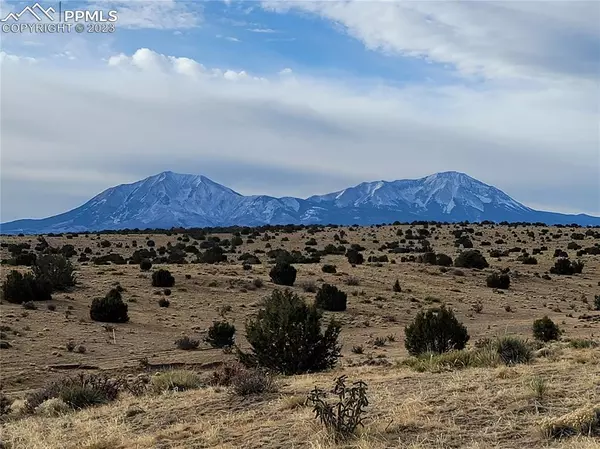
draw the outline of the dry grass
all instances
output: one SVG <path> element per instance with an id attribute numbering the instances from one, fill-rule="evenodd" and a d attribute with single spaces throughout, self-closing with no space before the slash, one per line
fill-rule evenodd
<path id="1" fill-rule="evenodd" d="M 0 352 L 2 389 L 12 398 L 22 398 L 27 391 L 70 373 L 54 366 L 67 363 L 84 363 L 112 376 L 146 373 L 138 361 L 145 358 L 151 367 L 178 363 L 178 368 L 151 378 L 151 393 L 140 397 L 125 395 L 113 404 L 74 412 L 50 403 L 37 415 L 23 417 L 17 412 L 2 424 L 2 442 L 11 449 L 254 448 L 449 448 L 541 448 L 588 449 L 600 447 L 596 436 L 575 435 L 568 438 L 553 438 L 569 426 L 583 434 L 585 427 L 577 427 L 600 402 L 600 352 L 593 342 L 600 337 L 600 320 L 590 306 L 600 278 L 600 256 L 584 256 L 585 267 L 582 275 L 541 277 L 552 265 L 554 248 L 566 249 L 571 231 L 566 227 L 561 238 L 540 242 L 539 227 L 512 228 L 472 226 L 483 235 L 471 237 L 484 254 L 490 249 L 549 247 L 533 266 L 516 262 L 517 252 L 499 260 L 488 257 L 489 270 L 441 270 L 436 266 L 400 262 L 401 255 L 387 255 L 398 262 L 350 266 L 343 256 L 325 256 L 320 264 L 299 265 L 295 292 L 311 301 L 314 294 L 303 290 L 303 285 L 334 284 L 348 293 L 348 311 L 334 315 L 342 322 L 343 359 L 334 372 L 277 379 L 278 392 L 240 398 L 227 387 L 204 387 L 217 363 L 234 358 L 203 343 L 196 351 L 178 351 L 173 342 L 185 334 L 202 342 L 206 329 L 223 315 L 238 328 L 237 342 L 244 348 L 243 322 L 256 310 L 260 300 L 275 288 L 267 276 L 270 268 L 265 254 L 258 254 L 263 263 L 245 272 L 234 254 L 231 263 L 215 265 L 191 264 L 166 266 L 176 278 L 168 308 L 158 307 L 158 289 L 151 287 L 150 273 L 141 272 L 138 266 L 77 264 L 79 285 L 71 292 L 53 295 L 54 312 L 43 306 L 25 312 L 20 305 L 0 304 L 0 324 L 11 329 L 2 331 L 11 348 Z M 340 373 L 368 382 L 370 403 L 366 425 L 355 440 L 339 444 L 317 424 L 304 398 L 315 385 L 327 389 Z M 420 359 L 407 359 L 402 332 L 418 310 L 441 303 L 451 306 L 472 336 L 467 351 Z M 530 364 L 505 367 L 494 354 L 474 350 L 476 340 L 512 334 L 531 339 L 531 321 L 546 314 L 562 327 L 565 341 L 543 346 Z M 128 256 L 135 248 L 124 248 L 135 239 L 142 248 L 147 237 L 155 240 L 157 247 L 176 242 L 177 236 L 108 235 L 79 237 L 46 237 L 52 247 L 72 243 L 79 252 L 88 246 L 101 255 L 111 251 Z M 89 319 L 90 299 L 104 295 L 117 281 L 123 286 L 131 322 L 106 327 Z M 346 230 L 348 242 L 365 246 L 364 256 L 387 254 L 377 250 L 383 242 L 399 240 L 395 231 L 408 225 Z M 305 241 L 314 236 L 320 248 L 334 241 L 335 228 L 311 235 L 304 231 L 276 236 L 268 242 L 274 247 L 303 250 Z M 429 240 L 436 251 L 457 257 L 450 226 L 441 226 Z M 492 272 L 509 266 L 512 272 L 510 289 L 502 293 L 486 287 L 485 278 Z M 259 237 L 254 243 L 241 245 L 241 251 L 268 250 Z M 337 274 L 322 273 L 321 264 L 336 264 Z M 2 242 L 25 242 L 35 237 L 2 237 Z M 68 341 L 86 348 L 85 353 L 67 351 Z M 95 246 L 105 237 L 114 244 L 108 249 Z M 538 235 L 535 242 L 525 234 L 533 229 Z M 396 278 L 401 283 L 401 292 L 392 291 Z M 352 346 L 363 346 L 363 354 L 352 353 Z M 585 248 L 597 242 L 589 237 L 582 244 Z M 481 304 L 480 314 L 472 312 L 473 303 Z M 394 334 L 382 347 L 373 344 Z M 173 391 L 173 385 L 184 385 L 187 391 Z M 493 242 L 491 247 L 479 247 L 484 240 Z M 7 257 L 5 248 L 0 248 L 1 258 Z M 552 235 L 559 229 L 548 227 Z M 505 243 L 493 244 L 500 237 Z"/>
<path id="2" fill-rule="evenodd" d="M 334 372 L 281 378 L 279 393 L 245 400 L 231 395 L 226 389 L 208 388 L 136 398 L 127 395 L 113 404 L 53 417 L 37 416 L 7 422 L 3 427 L 3 441 L 14 449 L 104 447 L 109 448 L 245 448 L 255 447 L 278 448 L 323 448 L 346 447 L 379 449 L 388 447 L 415 448 L 493 447 L 502 448 L 525 447 L 590 448 L 598 442 L 592 436 L 557 440 L 548 437 L 549 429 L 577 428 L 590 420 L 592 406 L 600 401 L 598 365 L 583 364 L 567 359 L 558 362 L 542 359 L 532 364 L 505 368 L 472 368 L 454 372 L 418 373 L 408 368 L 367 367 L 339 369 Z M 311 409 L 301 401 L 314 386 L 327 387 L 333 378 L 341 373 L 348 374 L 351 379 L 363 379 L 368 383 L 370 402 L 366 424 L 356 439 L 339 445 L 314 421 Z M 551 379 L 551 385 L 545 393 L 543 412 L 533 407 L 531 383 L 525 380 L 536 378 Z M 141 409 L 135 414 L 128 413 L 132 408 Z"/>

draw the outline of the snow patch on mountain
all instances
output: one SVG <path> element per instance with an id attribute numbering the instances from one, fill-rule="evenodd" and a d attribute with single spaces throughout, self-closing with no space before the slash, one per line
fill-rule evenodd
<path id="1" fill-rule="evenodd" d="M 540 221 L 552 223 L 572 223 L 576 222 L 600 224 L 600 218 L 582 215 L 574 216 L 535 211 L 517 202 L 498 189 L 459 172 L 442 172 L 418 179 L 407 180 L 366 182 L 332 193 L 314 196 L 304 199 L 289 197 L 278 198 L 264 195 L 244 196 L 201 175 L 187 175 L 166 171 L 139 181 L 110 188 L 96 196 L 83 205 L 66 213 L 40 220 L 20 220 L 0 225 L 3 233 L 36 233 L 135 228 L 208 227 L 238 225 L 255 226 L 259 225 L 296 223 L 303 224 L 369 224 L 398 221 L 430 220 L 441 221 Z"/>

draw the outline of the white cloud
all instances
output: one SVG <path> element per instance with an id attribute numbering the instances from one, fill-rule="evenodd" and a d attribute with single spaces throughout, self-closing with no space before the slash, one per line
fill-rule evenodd
<path id="1" fill-rule="evenodd" d="M 190 2 L 171 0 L 152 0 L 154 1 L 140 0 L 117 1 L 111 0 L 91 0 L 89 8 L 93 8 L 107 10 L 116 10 L 118 14 L 118 19 L 117 24 L 119 28 L 146 29 L 186 29 L 198 27 L 202 20 L 202 5 L 198 2 Z"/>
<path id="2" fill-rule="evenodd" d="M 367 48 L 390 54 L 421 58 L 443 64 L 451 64 L 464 76 L 482 75 L 487 78 L 565 78 L 595 80 L 600 70 L 600 2 L 592 1 L 474 1 L 452 2 L 426 1 L 369 1 L 351 0 L 339 2 L 324 1 L 314 2 L 292 0 L 287 2 L 267 1 L 263 3 L 264 7 L 277 11 L 301 10 L 324 17 L 343 27 L 349 34 L 362 41 Z"/>
<path id="3" fill-rule="evenodd" d="M 36 216 L 40 206 L 20 196 L 33 177 L 48 191 L 56 181 L 52 174 L 61 171 L 74 190 L 86 198 L 98 193 L 98 181 L 107 170 L 113 174 L 106 187 L 117 180 L 131 181 L 165 169 L 206 174 L 205 161 L 218 161 L 225 167 L 261 166 L 287 173 L 330 173 L 341 179 L 365 180 L 416 177 L 443 170 L 459 170 L 506 190 L 518 200 L 599 213 L 599 147 L 597 98 L 586 83 L 489 82 L 484 86 L 408 86 L 401 88 L 374 83 L 356 86 L 339 79 L 313 78 L 296 73 L 291 78 L 274 73 L 268 81 L 243 71 L 203 67 L 197 60 L 164 55 L 143 47 L 131 55 L 120 54 L 107 59 L 104 69 L 88 70 L 75 60 L 59 67 L 44 66 L 42 71 L 2 55 L 2 217 Z M 279 195 L 309 195 L 348 186 L 339 182 L 335 185 L 315 183 L 300 189 L 273 183 L 264 192 Z M 238 175 L 225 176 L 216 180 L 238 189 Z M 95 172 L 89 182 L 74 174 L 83 171 Z M 24 168 L 30 174 L 27 182 L 20 179 Z"/>
<path id="4" fill-rule="evenodd" d="M 18 63 L 33 64 L 39 61 L 35 58 L 15 55 L 13 54 L 9 54 L 3 51 L 0 51 L 0 63 L 7 63 L 20 64 Z"/>
<path id="5" fill-rule="evenodd" d="M 273 33 L 277 33 L 277 31 L 269 28 L 254 28 L 246 30 L 255 33 L 269 33 L 267 34 Z"/>
<path id="6" fill-rule="evenodd" d="M 224 79 L 228 81 L 257 81 L 266 82 L 265 78 L 248 75 L 246 71 L 237 71 L 229 69 L 214 68 L 207 70 L 203 65 L 192 59 L 185 57 L 178 57 L 161 54 L 147 48 L 140 48 L 129 57 L 123 53 L 109 57 L 106 64 L 111 67 L 127 69 L 134 69 L 151 73 L 174 74 L 185 75 L 191 77 L 196 77 L 203 76 L 209 78 L 215 78 Z"/>
<path id="7" fill-rule="evenodd" d="M 232 81 L 236 81 L 249 78 L 248 77 L 248 75 L 245 71 L 237 72 L 231 70 L 227 70 L 223 75 L 225 79 Z"/>

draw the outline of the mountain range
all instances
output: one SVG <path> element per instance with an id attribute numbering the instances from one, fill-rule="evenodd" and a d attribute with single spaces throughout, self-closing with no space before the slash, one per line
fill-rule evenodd
<path id="1" fill-rule="evenodd" d="M 44 219 L 24 219 L 0 224 L 0 232 L 7 234 L 25 233 L 29 234 L 110 230 L 185 227 L 210 227 L 240 225 L 253 226 L 268 224 L 355 224 L 366 225 L 398 221 L 407 222 L 422 220 L 446 222 L 472 221 L 542 222 L 548 224 L 600 225 L 600 218 L 583 214 L 571 215 L 534 210 L 516 201 L 497 188 L 483 183 L 465 174 L 453 171 L 438 173 L 418 179 L 366 182 L 333 193 L 312 196 L 305 199 L 290 197 L 277 198 L 265 195 L 244 196 L 201 175 L 180 174 L 166 171 L 133 183 L 112 187 L 99 194 L 81 206 L 67 212 Z"/>

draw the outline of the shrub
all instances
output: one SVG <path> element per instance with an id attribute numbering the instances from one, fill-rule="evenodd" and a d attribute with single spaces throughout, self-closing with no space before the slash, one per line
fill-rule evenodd
<path id="1" fill-rule="evenodd" d="M 365 408 L 369 405 L 367 394 L 367 384 L 362 381 L 354 382 L 349 388 L 345 383 L 347 376 L 340 376 L 335 381 L 335 385 L 332 391 L 333 395 L 337 396 L 337 400 L 334 404 L 326 400 L 328 394 L 323 390 L 315 387 L 308 396 L 308 402 L 312 403 L 315 416 L 329 431 L 333 432 L 336 440 L 342 440 L 354 435 L 358 427 L 363 425 Z"/>
<path id="2" fill-rule="evenodd" d="M 545 342 L 558 339 L 561 333 L 559 328 L 548 316 L 544 316 L 543 318 L 535 320 L 533 323 L 533 334 L 535 339 Z"/>
<path id="3" fill-rule="evenodd" d="M 425 252 L 417 257 L 417 262 L 421 263 L 430 264 L 435 264 L 436 262 L 436 254 L 433 252 Z"/>
<path id="4" fill-rule="evenodd" d="M 53 290 L 63 291 L 75 285 L 76 280 L 73 266 L 69 260 L 62 255 L 58 254 L 50 254 L 41 256 L 37 259 L 36 264 L 33 268 L 33 272 L 36 278 L 45 280 L 49 282 Z"/>
<path id="5" fill-rule="evenodd" d="M 30 301 L 51 300 L 51 285 L 47 280 L 36 278 L 30 273 L 23 274 L 18 271 L 14 270 L 8 274 L 6 280 L 2 283 L 3 299 L 8 302 L 19 304 Z"/>
<path id="6" fill-rule="evenodd" d="M 227 260 L 227 256 L 223 252 L 222 247 L 216 246 L 206 250 L 206 251 L 198 256 L 198 262 L 203 263 L 212 264 L 220 262 L 223 262 Z"/>
<path id="7" fill-rule="evenodd" d="M 322 271 L 325 273 L 336 273 L 336 265 L 326 264 L 322 266 Z"/>
<path id="8" fill-rule="evenodd" d="M 393 291 L 396 292 L 401 292 L 401 287 L 399 281 L 400 280 L 396 280 L 393 286 Z"/>
<path id="9" fill-rule="evenodd" d="M 594 302 L 594 306 L 595 310 L 599 310 L 600 312 L 600 295 L 595 295 Z"/>
<path id="10" fill-rule="evenodd" d="M 153 392 L 160 393 L 167 391 L 183 391 L 197 388 L 202 385 L 202 381 L 200 377 L 196 372 L 187 370 L 171 370 L 159 373 L 151 378 L 150 387 Z"/>
<path id="11" fill-rule="evenodd" d="M 346 277 L 345 283 L 349 286 L 359 286 L 360 284 L 360 279 L 356 277 L 351 276 L 347 278 Z"/>
<path id="12" fill-rule="evenodd" d="M 322 314 L 314 304 L 309 305 L 289 290 L 282 291 L 276 290 L 270 296 L 264 299 L 262 306 L 255 317 L 248 320 L 246 324 L 246 337 L 251 347 L 251 353 L 243 353 L 238 349 L 239 360 L 247 366 L 260 366 L 286 374 L 295 374 L 325 370 L 334 366 L 340 356 L 341 347 L 338 343 L 340 328 L 339 324 L 331 320 L 323 333 L 321 326 Z"/>
<path id="13" fill-rule="evenodd" d="M 169 288 L 174 286 L 175 280 L 169 271 L 165 269 L 160 269 L 152 274 L 152 286 L 157 287 L 165 287 Z"/>
<path id="14" fill-rule="evenodd" d="M 95 405 L 107 403 L 115 400 L 118 396 L 120 388 L 120 383 L 103 375 L 91 375 L 79 374 L 78 376 L 66 378 L 53 382 L 41 389 L 35 391 L 27 396 L 26 403 L 27 410 L 33 411 L 44 402 L 50 399 L 59 398 L 73 409 L 80 409 Z"/>
<path id="15" fill-rule="evenodd" d="M 487 268 L 489 265 L 484 256 L 477 250 L 467 250 L 460 253 L 453 264 L 457 267 L 470 268 L 475 268 L 480 269 Z"/>
<path id="16" fill-rule="evenodd" d="M 23 308 L 27 309 L 28 310 L 36 310 L 37 308 L 36 304 L 32 301 L 28 301 L 23 303 L 22 304 Z"/>
<path id="17" fill-rule="evenodd" d="M 510 285 L 510 275 L 503 273 L 492 273 L 487 277 L 486 281 L 487 287 L 501 289 L 508 289 Z"/>
<path id="18" fill-rule="evenodd" d="M 225 347 L 229 347 L 233 346 L 234 342 L 234 338 L 236 330 L 234 325 L 229 323 L 225 321 L 215 321 L 209 329 L 208 328 L 207 336 L 205 339 L 211 346 L 220 348 Z"/>
<path id="19" fill-rule="evenodd" d="M 140 269 L 143 271 L 149 271 L 152 267 L 152 263 L 149 259 L 145 259 L 140 262 Z"/>
<path id="20" fill-rule="evenodd" d="M 86 385 L 73 385 L 62 390 L 60 394 L 60 399 L 70 407 L 74 409 L 81 409 L 96 405 L 105 404 L 108 400 L 101 390 L 96 389 Z"/>
<path id="21" fill-rule="evenodd" d="M 119 254 L 115 253 L 110 253 L 105 255 L 96 257 L 92 259 L 93 263 L 97 265 L 106 265 L 110 263 L 117 265 L 121 265 L 126 264 L 125 258 Z"/>
<path id="22" fill-rule="evenodd" d="M 358 250 L 354 249 L 350 249 L 346 252 L 346 256 L 349 263 L 353 265 L 358 265 L 363 263 L 364 261 L 364 257 Z"/>
<path id="23" fill-rule="evenodd" d="M 233 380 L 238 374 L 247 369 L 244 365 L 238 362 L 227 362 L 222 365 L 216 370 L 213 372 L 209 382 L 211 385 L 220 386 L 229 386 L 232 384 Z"/>
<path id="24" fill-rule="evenodd" d="M 347 294 L 330 284 L 324 284 L 317 292 L 315 300 L 315 305 L 319 308 L 329 311 L 342 311 L 346 310 L 347 304 Z"/>
<path id="25" fill-rule="evenodd" d="M 168 299 L 164 298 L 160 298 L 158 302 L 158 305 L 161 307 L 166 308 L 170 306 L 170 302 Z"/>
<path id="26" fill-rule="evenodd" d="M 568 342 L 570 347 L 575 348 L 573 349 L 594 348 L 600 346 L 600 343 L 596 341 L 592 340 L 580 339 L 570 339 Z"/>
<path id="27" fill-rule="evenodd" d="M 412 323 L 405 328 L 405 345 L 408 351 L 412 355 L 416 355 L 427 352 L 435 352 L 439 353 L 446 352 L 453 349 L 458 350 L 463 349 L 468 341 L 469 337 L 466 327 L 457 320 L 452 310 L 443 306 L 439 308 L 433 308 L 426 311 L 420 311 L 416 316 Z"/>
<path id="28" fill-rule="evenodd" d="M 272 375 L 261 369 L 243 369 L 233 376 L 231 384 L 235 393 L 242 396 L 255 395 L 275 391 L 276 387 Z"/>
<path id="29" fill-rule="evenodd" d="M 442 253 L 438 253 L 437 255 L 436 253 L 436 259 L 435 263 L 436 265 L 445 266 L 450 266 L 454 263 L 451 257 L 447 255 Z"/>
<path id="30" fill-rule="evenodd" d="M 525 264 L 536 265 L 538 262 L 536 258 L 532 256 L 526 256 L 521 259 L 521 260 L 523 264 Z"/>
<path id="31" fill-rule="evenodd" d="M 293 286 L 296 279 L 297 270 L 293 266 L 286 262 L 278 262 L 271 270 L 269 274 L 273 282 L 278 285 Z"/>
<path id="32" fill-rule="evenodd" d="M 462 369 L 470 367 L 496 367 L 500 362 L 498 355 L 491 347 L 487 346 L 471 350 L 453 350 L 443 353 L 424 353 L 416 357 L 405 359 L 401 364 L 409 366 L 419 372 L 440 372 L 449 370 Z"/>
<path id="33" fill-rule="evenodd" d="M 104 298 L 95 298 L 92 302 L 90 309 L 90 318 L 95 321 L 101 322 L 124 323 L 129 321 L 128 310 L 128 306 L 123 302 L 121 294 L 119 290 L 115 288 L 110 290 Z"/>
<path id="34" fill-rule="evenodd" d="M 36 262 L 37 258 L 36 254 L 34 253 L 20 253 L 22 254 L 17 254 L 14 259 L 14 263 L 12 264 L 19 266 L 34 266 Z"/>
<path id="35" fill-rule="evenodd" d="M 567 258 L 561 257 L 555 261 L 555 265 L 549 269 L 552 274 L 563 275 L 572 275 L 577 273 L 581 273 L 584 266 L 584 263 L 580 261 L 571 261 Z"/>
<path id="36" fill-rule="evenodd" d="M 532 358 L 532 352 L 531 348 L 527 342 L 519 338 L 510 336 L 504 336 L 495 341 L 495 348 L 503 363 L 507 365 L 511 365 L 519 363 L 528 363 Z"/>
<path id="37" fill-rule="evenodd" d="M 178 349 L 185 350 L 193 350 L 197 349 L 199 345 L 199 341 L 191 338 L 187 336 L 183 336 L 175 341 L 175 344 Z"/>

